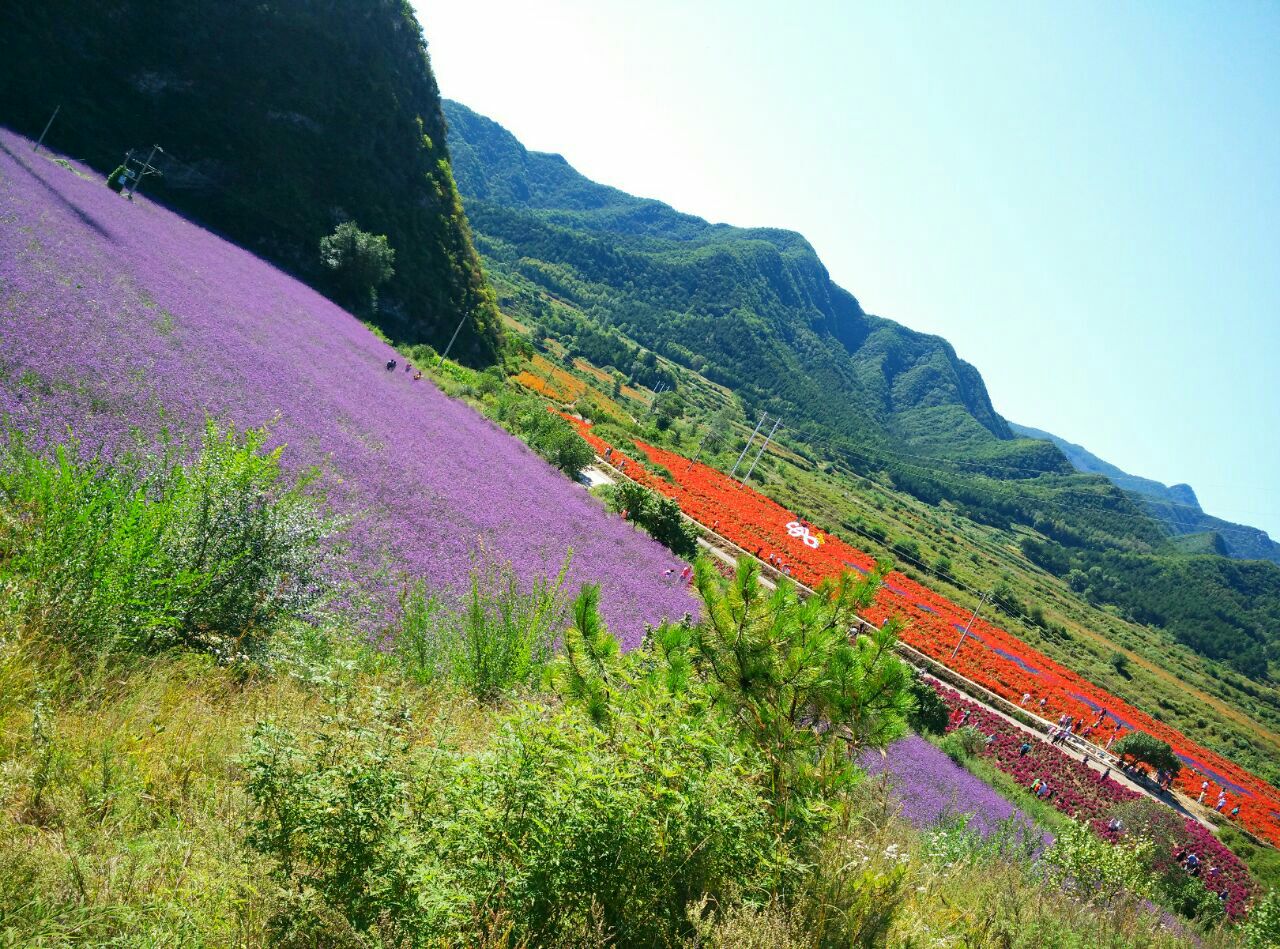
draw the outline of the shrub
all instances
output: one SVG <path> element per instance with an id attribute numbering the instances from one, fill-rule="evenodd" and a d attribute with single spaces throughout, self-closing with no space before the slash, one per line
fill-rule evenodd
<path id="1" fill-rule="evenodd" d="M 1250 949 L 1260 949 L 1280 945 L 1280 891 L 1270 889 L 1265 896 L 1254 906 L 1247 921 L 1240 927 L 1240 932 Z"/>
<path id="2" fill-rule="evenodd" d="M 393 647 L 410 677 L 422 683 L 441 678 L 450 679 L 481 700 L 490 701 L 508 693 L 536 685 L 553 654 L 554 642 L 567 614 L 562 585 L 569 565 L 568 558 L 555 579 L 538 578 L 526 592 L 511 565 L 486 558 L 472 570 L 469 594 L 452 606 L 438 595 L 429 593 L 423 581 L 408 588 L 402 598 L 402 620 Z"/>
<path id="3" fill-rule="evenodd" d="M 955 761 L 960 762 L 977 755 L 983 751 L 986 741 L 985 737 L 975 726 L 966 726 L 948 733 L 939 743 L 939 747 L 950 757 Z"/>
<path id="4" fill-rule="evenodd" d="M 672 499 L 660 496 L 634 482 L 624 480 L 617 483 L 609 493 L 607 499 L 609 509 L 615 513 L 623 513 L 630 520 L 642 527 L 652 536 L 679 556 L 691 559 L 697 554 L 698 529 L 683 516 L 678 503 Z"/>
<path id="5" fill-rule="evenodd" d="M 610 731 L 601 730 L 572 706 L 558 711 L 523 704 L 502 718 L 491 745 L 468 755 L 439 743 L 411 744 L 414 725 L 377 696 L 333 696 L 333 710 L 317 734 L 304 735 L 269 724 L 259 727 L 246 760 L 255 812 L 252 843 L 271 859 L 275 874 L 290 893 L 314 893 L 320 906 L 282 906 L 279 930 L 312 932 L 312 944 L 332 941 L 314 932 L 328 911 L 357 933 L 387 944 L 473 944 L 484 929 L 499 920 L 515 944 L 570 944 L 594 917 L 620 946 L 671 945 L 686 927 L 687 907 L 732 891 L 758 897 L 768 893 L 785 856 L 772 837 L 756 781 L 758 762 L 735 749 L 731 733 L 708 711 L 669 694 L 633 689 L 620 696 L 626 707 Z"/>
<path id="6" fill-rule="evenodd" d="M 595 460 L 594 451 L 569 422 L 559 415 L 549 411 L 541 401 L 535 398 L 524 398 L 509 393 L 501 395 L 490 411 L 494 420 L 527 443 L 534 451 L 576 480 L 583 470 Z"/>
<path id="7" fill-rule="evenodd" d="M 1112 845 L 1098 836 L 1083 822 L 1073 821 L 1058 833 L 1054 843 L 1043 855 L 1053 881 L 1076 894 L 1083 901 L 1108 906 L 1135 899 L 1147 894 L 1149 889 L 1145 859 L 1150 843 Z"/>
<path id="8" fill-rule="evenodd" d="M 377 310 L 377 289 L 394 275 L 395 251 L 389 245 L 386 235 L 375 235 L 361 230 L 355 222 L 349 221 L 338 224 L 333 233 L 321 239 L 319 247 L 321 263 L 332 273 L 338 293 L 349 305 L 371 313 Z"/>
<path id="9" fill-rule="evenodd" d="M 914 701 L 914 707 L 908 714 L 908 723 L 913 730 L 919 733 L 940 734 L 945 733 L 949 720 L 949 710 L 936 689 L 922 678 L 918 672 L 913 672 L 910 687 L 911 696 Z"/>
<path id="10" fill-rule="evenodd" d="M 225 429 L 209 421 L 196 452 L 166 439 L 155 457 L 85 458 L 74 440 L 39 454 L 21 436 L 11 431 L 0 444 L 0 583 L 6 608 L 31 627 L 90 651 L 155 653 L 178 646 L 211 652 L 224 661 L 257 657 L 275 628 L 315 606 L 322 594 L 323 539 L 333 526 L 322 517 L 319 500 L 307 491 L 312 474 L 290 484 L 279 466 L 282 449 L 266 450 L 268 431 Z"/>

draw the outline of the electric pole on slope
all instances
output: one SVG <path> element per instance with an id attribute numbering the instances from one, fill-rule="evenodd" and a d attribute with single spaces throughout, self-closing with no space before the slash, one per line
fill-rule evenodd
<path id="1" fill-rule="evenodd" d="M 719 434 L 712 428 L 708 428 L 700 442 L 697 450 L 692 460 L 695 464 L 699 460 L 703 447 L 709 442 L 719 442 Z"/>
<path id="2" fill-rule="evenodd" d="M 990 596 L 992 592 L 985 592 L 975 608 L 964 628 L 961 632 L 960 637 L 950 657 L 953 661 L 965 639 L 969 634 L 970 627 L 978 615 L 980 610 Z"/>
<path id="3" fill-rule="evenodd" d="M 444 361 L 451 349 L 467 318 L 465 311 L 458 323 L 452 336 L 444 351 L 440 355 L 437 368 L 442 367 Z"/>
<path id="4" fill-rule="evenodd" d="M 48 132 L 60 110 L 60 103 L 55 109 L 43 130 L 39 138 L 33 147 L 33 152 L 38 153 Z"/>
<path id="5" fill-rule="evenodd" d="M 146 161 L 141 163 L 141 167 L 136 170 L 128 169 L 128 161 L 137 161 L 129 155 L 126 160 L 126 166 L 129 176 L 129 186 L 126 198 L 131 201 L 143 178 L 150 174 L 161 175 L 160 171 L 154 167 L 151 163 L 157 151 L 164 155 L 164 150 L 158 145 L 154 145 Z"/>
<path id="6" fill-rule="evenodd" d="M 731 478 L 735 476 L 738 468 L 746 453 L 767 417 L 767 413 L 762 413 L 760 419 L 736 461 L 729 475 Z"/>
<path id="7" fill-rule="evenodd" d="M 748 481 L 757 463 L 764 452 L 777 429 L 781 421 L 780 417 L 775 420 L 774 425 L 754 458 L 746 474 L 741 481 L 745 484 Z"/>
<path id="8" fill-rule="evenodd" d="M 659 395 L 671 387 L 665 382 L 660 382 L 657 387 L 653 390 L 653 397 L 650 403 L 649 410 L 645 415 L 650 415 L 656 410 L 657 399 Z"/>

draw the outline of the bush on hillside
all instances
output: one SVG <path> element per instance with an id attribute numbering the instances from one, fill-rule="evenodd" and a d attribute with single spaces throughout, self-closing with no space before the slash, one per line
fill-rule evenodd
<path id="1" fill-rule="evenodd" d="M 1168 743 L 1144 732 L 1131 730 L 1115 742 L 1111 752 L 1126 762 L 1147 764 L 1153 768 L 1170 772 L 1176 776 L 1181 771 L 1182 763 Z"/>
<path id="2" fill-rule="evenodd" d="M 759 759 L 743 754 L 718 716 L 669 694 L 634 689 L 618 695 L 626 710 L 606 732 L 575 708 L 518 707 L 503 717 L 481 751 L 467 754 L 443 742 L 408 748 L 414 724 L 373 697 L 351 706 L 337 701 L 320 732 L 311 735 L 265 724 L 258 729 L 247 760 L 249 792 L 257 807 L 252 843 L 271 859 L 277 878 L 297 902 L 281 906 L 276 939 L 323 945 L 334 913 L 361 938 L 392 945 L 474 944 L 505 930 L 511 944 L 581 945 L 591 928 L 612 934 L 611 946 L 673 945 L 686 927 L 686 908 L 700 900 L 726 898 L 730 893 L 767 894 L 785 858 L 770 830 L 757 779 Z"/>
<path id="3" fill-rule="evenodd" d="M 210 652 L 225 662 L 257 657 L 276 628 L 312 608 L 322 596 L 323 539 L 332 527 L 321 513 L 320 501 L 308 490 L 312 474 L 292 483 L 280 468 L 281 449 L 268 450 L 266 429 L 238 430 L 207 422 L 198 449 L 171 442 L 162 443 L 154 458 L 134 453 L 112 460 L 85 456 L 75 440 L 40 453 L 20 435 L 10 430 L 0 443 L 0 586 L 6 609 L 24 624 L 97 655 L 118 651 L 153 654 L 178 646 Z"/>
<path id="4" fill-rule="evenodd" d="M 915 705 L 908 714 L 908 723 L 913 730 L 921 734 L 944 734 L 949 722 L 949 710 L 936 689 L 922 678 L 918 672 L 913 672 L 909 690 Z"/>
<path id="5" fill-rule="evenodd" d="M 386 235 L 375 235 L 361 230 L 355 222 L 347 221 L 338 225 L 332 233 L 322 238 L 319 243 L 321 263 L 331 273 L 340 298 L 358 312 L 371 315 L 377 311 L 377 290 L 394 275 L 395 251 L 389 245 Z"/>
<path id="6" fill-rule="evenodd" d="M 692 560 L 697 552 L 698 529 L 682 515 L 678 502 L 661 496 L 633 482 L 624 480 L 614 485 L 607 495 L 607 506 L 615 513 L 624 514 L 628 519 L 642 527 L 652 536 L 679 556 Z"/>
<path id="7" fill-rule="evenodd" d="M 537 398 L 521 397 L 511 393 L 503 393 L 489 411 L 495 421 L 527 443 L 534 451 L 574 479 L 578 478 L 584 469 L 594 461 L 594 451 L 570 423 L 559 415 L 549 411 L 544 403 Z"/>

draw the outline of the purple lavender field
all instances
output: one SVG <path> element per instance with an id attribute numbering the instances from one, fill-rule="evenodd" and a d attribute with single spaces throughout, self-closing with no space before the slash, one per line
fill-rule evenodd
<path id="1" fill-rule="evenodd" d="M 269 423 L 291 469 L 325 464 L 332 473 L 331 503 L 349 518 L 349 573 L 384 607 L 391 607 L 405 578 L 422 577 L 433 586 L 456 589 L 467 579 L 478 545 L 513 565 L 523 579 L 556 574 L 569 547 L 574 551 L 568 583 L 600 582 L 605 618 L 626 647 L 637 644 L 645 623 L 698 610 L 690 590 L 663 576 L 677 562 L 665 548 L 602 510 L 584 491 L 499 428 L 427 383 L 383 368 L 394 353 L 347 312 L 250 254 L 141 197 L 131 204 L 107 189 L 100 174 L 89 179 L 32 152 L 29 140 L 0 129 L 0 409 L 20 427 L 53 434 L 69 425 L 87 446 L 118 447 L 134 428 L 153 432 L 162 422 L 190 433 L 209 415 L 246 427 Z"/>
<path id="2" fill-rule="evenodd" d="M 945 815 L 970 815 L 969 827 L 988 837 L 1000 823 L 1012 817 L 1029 827 L 1032 823 L 1022 811 L 919 735 L 912 735 L 890 745 L 883 755 L 874 751 L 865 753 L 860 762 L 864 770 L 871 776 L 886 775 L 893 794 L 900 803 L 903 816 L 918 828 L 935 827 Z"/>

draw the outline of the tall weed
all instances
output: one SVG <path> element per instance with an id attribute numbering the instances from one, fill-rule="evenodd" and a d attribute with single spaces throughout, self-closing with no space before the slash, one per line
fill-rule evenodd
<path id="1" fill-rule="evenodd" d="M 453 602 L 429 590 L 421 580 L 409 588 L 402 598 L 402 623 L 393 647 L 410 677 L 422 683 L 440 679 L 453 681 L 481 700 L 488 701 L 536 685 L 553 657 L 555 643 L 568 614 L 563 585 L 569 564 L 568 557 L 555 578 L 539 578 L 526 590 L 512 567 L 482 552 L 480 561 L 473 569 L 467 595 Z"/>
<path id="2" fill-rule="evenodd" d="M 153 454 L 133 453 L 112 460 L 87 456 L 73 438 L 45 453 L 34 450 L 22 435 L 12 430 L 0 437 L 0 594 L 12 622 L 97 656 L 119 652 L 153 654 L 179 645 L 211 653 L 225 662 L 255 658 L 278 625 L 314 607 L 322 593 L 323 538 L 331 531 L 306 475 L 296 484 L 285 477 L 280 464 L 281 449 L 268 450 L 266 429 L 239 430 L 209 421 L 195 450 L 165 438 Z"/>

